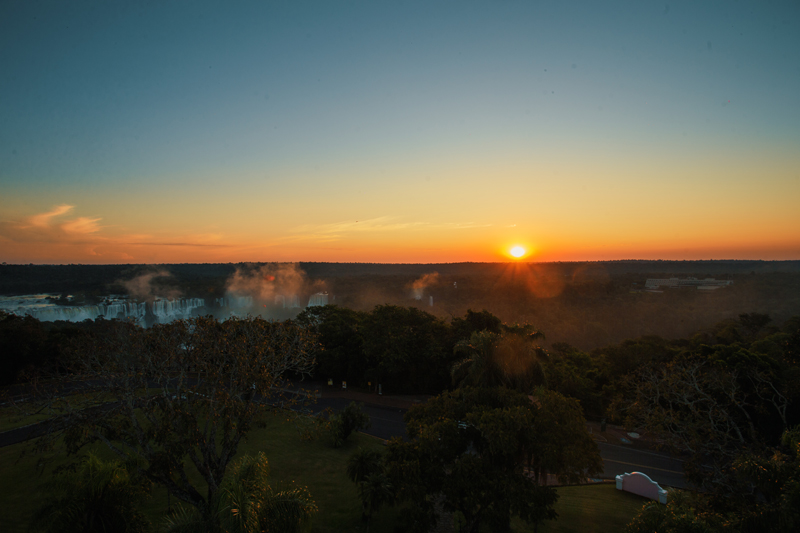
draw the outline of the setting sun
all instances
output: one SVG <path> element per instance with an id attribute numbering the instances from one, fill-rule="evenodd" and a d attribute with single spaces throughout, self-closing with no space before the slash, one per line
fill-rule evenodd
<path id="1" fill-rule="evenodd" d="M 525 255 L 526 251 L 523 247 L 519 246 L 514 246 L 516 247 L 511 248 L 510 253 L 513 257 L 520 258 L 524 255 Z"/>

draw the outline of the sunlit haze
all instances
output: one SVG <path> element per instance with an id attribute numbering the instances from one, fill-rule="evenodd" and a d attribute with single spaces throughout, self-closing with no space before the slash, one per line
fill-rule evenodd
<path id="1" fill-rule="evenodd" d="M 529 261 L 640 259 L 800 259 L 800 4 L 795 1 L 771 2 L 366 2 L 36 2 L 8 0 L 0 3 L 0 261 L 15 263 L 143 263 L 271 261 L 394 262 Z"/>

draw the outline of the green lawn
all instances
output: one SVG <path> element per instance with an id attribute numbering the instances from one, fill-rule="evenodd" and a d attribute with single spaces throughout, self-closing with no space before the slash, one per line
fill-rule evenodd
<path id="1" fill-rule="evenodd" d="M 310 532 L 364 531 L 356 489 L 344 474 L 347 459 L 358 447 L 381 449 L 382 445 L 378 440 L 363 434 L 353 434 L 341 449 L 332 449 L 323 441 L 303 441 L 292 423 L 278 415 L 266 417 L 266 428 L 253 430 L 240 448 L 240 453 L 262 451 L 269 457 L 271 468 L 271 480 L 275 483 L 294 481 L 309 488 L 319 508 L 319 512 L 311 524 Z M 618 491 L 611 485 L 580 487 L 564 487 L 559 489 L 560 499 L 556 507 L 560 516 L 557 521 L 543 526 L 539 531 L 554 532 L 620 531 L 645 501 L 636 496 Z M 40 502 L 37 487 L 53 468 L 70 460 L 62 453 L 54 453 L 46 458 L 52 460 L 43 468 L 36 468 L 41 456 L 30 453 L 20 456 L 26 448 L 24 444 L 0 449 L 0 514 L 3 532 L 21 532 L 26 530 L 31 514 Z M 159 526 L 167 507 L 167 493 L 156 486 L 145 510 L 154 526 Z M 375 516 L 370 531 L 392 533 L 402 509 L 392 508 L 383 510 Z M 110 452 L 100 447 L 95 449 L 101 457 L 111 458 Z M 524 524 L 514 523 L 516 531 L 526 531 Z M 172 506 L 176 505 L 175 497 L 171 499 Z"/>
<path id="2" fill-rule="evenodd" d="M 559 500 L 555 507 L 560 517 L 555 521 L 547 522 L 538 530 L 542 533 L 571 533 L 616 532 L 623 531 L 626 525 L 648 500 L 639 496 L 617 490 L 615 484 L 606 483 L 598 485 L 562 487 L 558 488 Z"/>

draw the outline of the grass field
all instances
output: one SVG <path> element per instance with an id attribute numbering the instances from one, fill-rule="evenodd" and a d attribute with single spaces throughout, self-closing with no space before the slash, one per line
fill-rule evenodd
<path id="1" fill-rule="evenodd" d="M 305 441 L 300 438 L 295 426 L 281 415 L 266 416 L 266 428 L 253 430 L 239 449 L 240 453 L 263 451 L 270 460 L 272 483 L 296 482 L 308 487 L 320 510 L 308 529 L 315 533 L 364 531 L 356 488 L 345 476 L 345 466 L 348 456 L 360 447 L 382 449 L 381 442 L 367 435 L 355 434 L 339 449 L 330 448 L 323 440 Z M 539 528 L 544 532 L 567 532 L 620 531 L 644 503 L 642 498 L 618 491 L 610 484 L 593 486 L 559 488 L 560 499 L 556 507 L 560 518 Z M 45 468 L 37 468 L 41 456 L 30 452 L 20 455 L 28 449 L 26 444 L 0 448 L 0 532 L 25 532 L 32 513 L 42 500 L 36 489 L 54 468 L 71 460 L 61 452 L 44 457 L 50 460 Z M 168 502 L 166 491 L 156 486 L 145 510 L 156 532 L 164 516 Z M 369 531 L 392 533 L 403 509 L 387 508 L 375 516 Z M 95 451 L 102 457 L 111 458 L 110 452 L 99 446 Z M 516 531 L 528 531 L 524 523 L 512 522 Z M 175 507 L 175 497 L 168 500 Z M 199 482 L 199 474 L 193 477 Z"/>
<path id="2" fill-rule="evenodd" d="M 623 531 L 626 525 L 648 500 L 639 496 L 617 490 L 614 484 L 606 483 L 600 485 L 584 486 L 570 486 L 558 488 L 559 500 L 555 507 L 560 517 L 555 521 L 545 523 L 539 529 L 540 533 L 583 533 L 618 532 Z"/>

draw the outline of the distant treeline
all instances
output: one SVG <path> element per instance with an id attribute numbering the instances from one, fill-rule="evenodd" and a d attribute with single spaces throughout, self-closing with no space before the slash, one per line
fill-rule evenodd
<path id="1" fill-rule="evenodd" d="M 258 265 L 267 263 L 230 263 L 226 264 L 169 264 L 149 265 L 139 264 L 83 265 L 79 264 L 57 265 L 0 265 L 0 295 L 15 295 L 54 292 L 95 291 L 104 292 L 121 289 L 118 284 L 148 270 L 166 270 L 174 276 L 176 285 L 190 297 L 202 296 L 188 292 L 192 284 L 227 278 L 233 274 L 237 267 Z M 570 277 L 586 269 L 601 270 L 607 275 L 644 274 L 653 277 L 676 275 L 694 276 L 758 273 L 789 272 L 800 273 L 800 261 L 757 261 L 741 260 L 673 261 L 628 260 L 622 261 L 529 263 L 537 269 Z M 311 278 L 323 279 L 345 276 L 420 276 L 433 271 L 443 275 L 475 277 L 502 275 L 513 263 L 468 263 L 400 264 L 341 263 L 302 262 L 297 264 Z"/>

